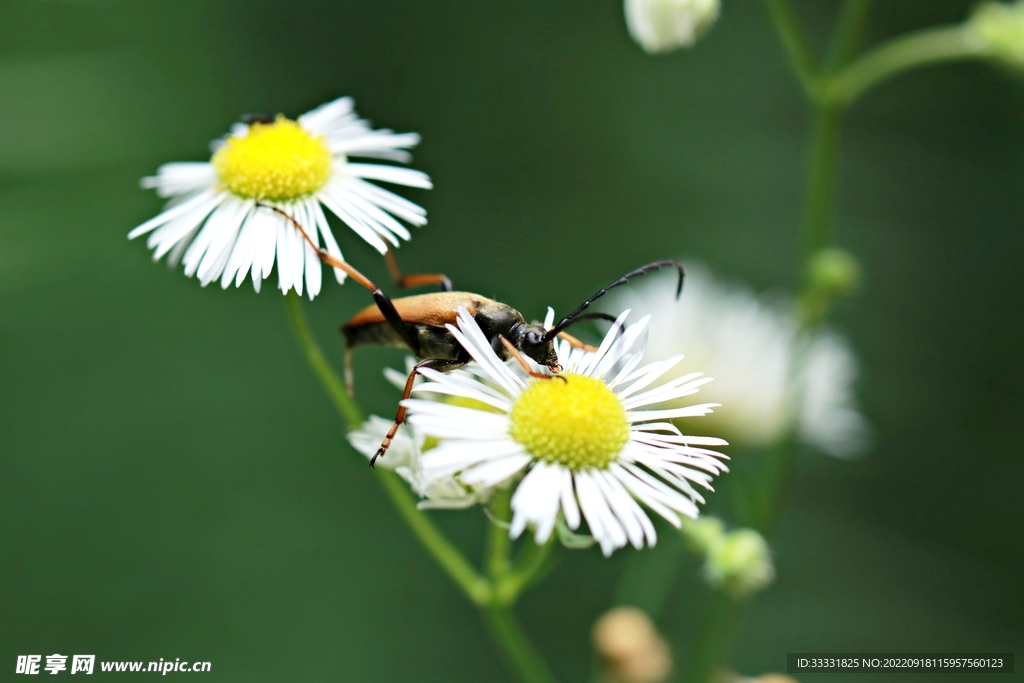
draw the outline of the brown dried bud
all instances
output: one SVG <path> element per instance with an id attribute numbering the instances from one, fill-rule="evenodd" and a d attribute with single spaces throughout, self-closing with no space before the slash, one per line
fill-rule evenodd
<path id="1" fill-rule="evenodd" d="M 607 612 L 596 622 L 593 632 L 595 650 L 603 662 L 605 676 L 615 683 L 661 683 L 667 678 L 672 666 L 670 648 L 658 633 L 652 621 L 643 611 L 633 607 L 617 607 Z"/>

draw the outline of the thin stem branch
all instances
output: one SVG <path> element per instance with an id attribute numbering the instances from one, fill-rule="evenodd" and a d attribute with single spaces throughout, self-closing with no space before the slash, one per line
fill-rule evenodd
<path id="1" fill-rule="evenodd" d="M 523 683 L 556 683 L 556 679 L 546 664 L 536 651 L 516 620 L 509 606 L 493 603 L 482 610 L 495 641 L 501 646 L 503 654 L 511 667 L 518 675 Z"/>
<path id="2" fill-rule="evenodd" d="M 481 608 L 490 602 L 493 593 L 490 582 L 481 576 L 477 572 L 458 550 L 417 507 L 416 501 L 405 482 L 393 472 L 382 469 L 378 474 L 381 484 L 403 518 L 422 544 L 462 590 L 470 601 Z"/>
<path id="3" fill-rule="evenodd" d="M 860 47 L 863 36 L 874 0 L 846 0 L 842 8 L 833 39 L 830 45 L 825 63 L 827 72 L 832 72 L 848 63 L 856 54 Z"/>
<path id="4" fill-rule="evenodd" d="M 818 105 L 815 112 L 809 155 L 809 167 L 805 199 L 804 254 L 805 266 L 809 264 L 809 260 L 816 252 L 830 243 L 838 170 L 840 131 L 842 111 L 838 106 Z"/>
<path id="5" fill-rule="evenodd" d="M 511 565 L 510 557 L 511 545 L 508 529 L 498 524 L 495 520 L 506 523 L 511 519 L 510 501 L 511 495 L 511 488 L 499 489 L 492 493 L 490 503 L 493 520 L 489 520 L 489 530 L 487 540 L 485 568 L 495 586 L 510 571 Z"/>
<path id="6" fill-rule="evenodd" d="M 474 604 L 483 606 L 489 603 L 492 593 L 490 582 L 480 576 L 460 552 L 417 507 L 417 502 L 406 484 L 393 472 L 382 469 L 375 474 L 377 479 L 405 522 L 427 551 Z M 363 417 L 358 405 L 347 393 L 343 383 L 323 354 L 313 335 L 302 307 L 301 298 L 291 291 L 286 297 L 288 316 L 297 341 L 312 369 L 332 400 L 338 412 L 350 430 L 361 426 Z"/>
<path id="7" fill-rule="evenodd" d="M 544 544 L 538 544 L 531 539 L 526 539 L 520 552 L 506 577 L 495 586 L 495 598 L 508 604 L 514 603 L 521 593 L 535 583 L 553 565 L 548 561 L 555 544 L 555 537 L 551 536 Z"/>
<path id="8" fill-rule="evenodd" d="M 693 648 L 685 664 L 681 680 L 685 683 L 706 683 L 713 678 L 715 671 L 731 653 L 746 611 L 742 603 L 736 601 L 722 591 L 717 590 L 712 593 L 711 603 L 706 612 Z"/>
<path id="9" fill-rule="evenodd" d="M 790 62 L 807 96 L 812 100 L 818 100 L 820 90 L 818 61 L 794 8 L 789 0 L 763 0 Z"/>
<path id="10" fill-rule="evenodd" d="M 940 63 L 986 57 L 987 53 L 982 45 L 974 39 L 965 24 L 930 28 L 900 36 L 870 50 L 829 79 L 823 94 L 825 100 L 832 103 L 849 105 L 870 89 L 889 78 L 906 71 Z"/>
<path id="11" fill-rule="evenodd" d="M 500 647 L 508 665 L 524 683 L 555 683 L 555 678 L 516 621 L 511 608 L 519 594 L 541 565 L 532 566 L 525 572 L 519 567 L 514 568 L 511 559 L 511 542 L 506 524 L 511 518 L 511 488 L 494 490 L 490 503 L 493 517 L 489 526 L 485 564 L 493 588 L 488 604 L 481 607 L 494 640 Z"/>

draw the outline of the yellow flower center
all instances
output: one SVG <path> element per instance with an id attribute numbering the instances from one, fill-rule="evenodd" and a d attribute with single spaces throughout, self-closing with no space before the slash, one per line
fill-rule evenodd
<path id="1" fill-rule="evenodd" d="M 534 382 L 514 403 L 511 412 L 511 437 L 522 444 L 535 459 L 561 464 L 571 469 L 604 468 L 614 461 L 629 438 L 630 428 L 625 409 L 612 391 L 600 380 L 577 374 L 565 374 L 566 382 L 556 378 Z"/>
<path id="2" fill-rule="evenodd" d="M 322 136 L 314 137 L 295 122 L 279 115 L 273 124 L 254 123 L 245 137 L 228 137 L 223 146 L 214 153 L 211 161 L 222 183 L 233 193 L 241 197 L 275 201 L 292 200 L 314 192 L 324 185 L 330 176 L 332 155 Z"/>

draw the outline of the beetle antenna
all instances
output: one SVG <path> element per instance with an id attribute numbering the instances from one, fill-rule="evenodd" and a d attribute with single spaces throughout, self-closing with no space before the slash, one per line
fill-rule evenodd
<path id="1" fill-rule="evenodd" d="M 610 290 L 627 283 L 631 279 L 651 271 L 665 267 L 673 267 L 677 269 L 679 274 L 676 296 L 677 300 L 681 294 L 685 273 L 684 265 L 680 261 L 669 259 L 649 263 L 628 273 L 601 289 L 583 303 L 574 311 L 566 316 L 543 336 L 542 341 L 547 342 L 554 338 L 564 329 L 575 322 L 586 309 Z M 595 314 L 588 314 L 595 317 Z"/>

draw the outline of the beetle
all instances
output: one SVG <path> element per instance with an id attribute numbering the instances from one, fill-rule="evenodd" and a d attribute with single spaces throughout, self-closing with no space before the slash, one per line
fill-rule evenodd
<path id="1" fill-rule="evenodd" d="M 452 291 L 451 281 L 441 274 L 402 276 L 390 251 L 386 255 L 391 272 L 397 284 L 404 287 L 439 283 L 443 291 L 392 299 L 358 271 L 314 244 L 297 220 L 275 207 L 266 206 L 282 215 L 294 225 L 326 264 L 344 271 L 372 292 L 375 303 L 360 311 L 340 328 L 346 342 L 345 378 L 350 395 L 353 387 L 351 353 L 357 346 L 378 345 L 409 348 L 420 360 L 409 373 L 401 400 L 409 399 L 416 376 L 423 367 L 446 373 L 470 363 L 471 357 L 445 325 L 455 325 L 461 307 L 471 314 L 499 358 L 504 361 L 515 358 L 529 375 L 545 379 L 556 377 L 568 381 L 561 375 L 554 344 L 556 338 L 564 339 L 574 346 L 596 350 L 568 334 L 565 329 L 578 322 L 589 319 L 616 320 L 612 315 L 583 312 L 610 290 L 648 272 L 667 267 L 674 267 L 679 273 L 676 298 L 681 294 L 685 273 L 684 265 L 676 260 L 661 260 L 646 264 L 627 273 L 599 290 L 549 329 L 538 323 L 527 323 L 522 314 L 511 306 L 470 292 Z M 370 462 L 370 466 L 387 451 L 399 427 L 405 420 L 406 408 L 400 405 L 393 425 Z M 536 373 L 529 365 L 524 355 L 554 374 Z"/>

